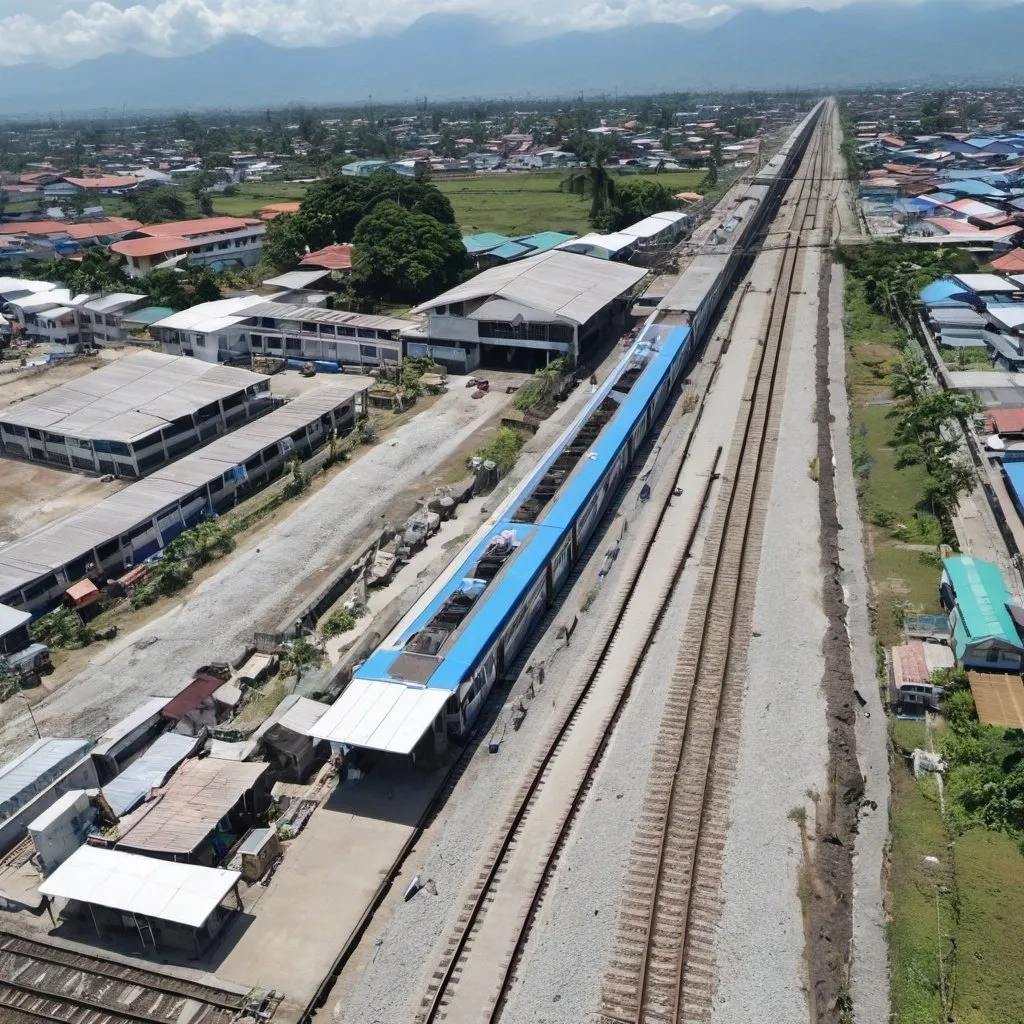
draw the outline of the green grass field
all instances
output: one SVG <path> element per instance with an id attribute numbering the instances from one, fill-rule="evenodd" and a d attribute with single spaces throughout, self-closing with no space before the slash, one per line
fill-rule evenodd
<path id="1" fill-rule="evenodd" d="M 1011 937 L 1024 915 L 1024 862 L 1013 838 L 977 829 L 953 839 L 943 821 L 934 777 L 914 779 L 899 753 L 927 743 L 922 724 L 893 720 L 892 812 L 891 853 L 888 880 L 891 915 L 888 927 L 893 1024 L 1021 1024 L 1020 946 Z M 860 284 L 848 276 L 846 319 L 854 455 L 871 459 L 870 471 L 858 481 L 866 517 L 884 509 L 919 532 L 900 541 L 891 526 L 871 525 L 870 570 L 877 601 L 875 628 L 878 641 L 888 647 L 901 641 L 898 608 L 910 605 L 930 614 L 939 612 L 937 586 L 940 572 L 934 553 L 906 548 L 906 542 L 928 543 L 935 525 L 928 515 L 913 519 L 921 510 L 928 478 L 920 467 L 896 468 L 890 404 L 870 404 L 885 400 L 891 366 L 899 356 L 895 326 L 866 306 Z"/>
<path id="2" fill-rule="evenodd" d="M 558 186 L 565 176 L 563 171 L 492 175 L 436 181 L 436 185 L 451 201 L 460 228 L 465 235 L 488 231 L 509 235 L 522 235 L 544 230 L 562 230 L 579 234 L 588 231 L 589 201 L 561 190 Z M 232 196 L 214 195 L 213 204 L 215 214 L 234 216 L 254 216 L 264 205 L 302 199 L 309 187 L 302 182 L 243 182 Z M 676 192 L 696 190 L 704 175 L 702 171 L 666 172 L 653 177 Z M 124 215 L 128 206 L 115 198 L 104 202 L 109 215 Z M 190 214 L 195 204 L 188 195 Z M 636 176 L 631 174 L 621 176 L 624 181 Z"/>
<path id="3" fill-rule="evenodd" d="M 301 200 L 309 187 L 305 184 L 290 182 L 247 182 L 236 186 L 236 194 L 230 196 L 214 195 L 213 202 L 215 214 L 243 217 L 255 215 L 260 208 L 268 204 Z"/>
<path id="4" fill-rule="evenodd" d="M 559 186 L 566 172 L 557 171 L 522 174 L 497 174 L 472 178 L 437 181 L 438 188 L 447 195 L 453 206 L 457 220 L 464 235 L 488 231 L 509 235 L 521 235 L 543 230 L 563 230 L 579 234 L 588 231 L 589 201 L 561 190 Z M 690 172 L 665 172 L 654 179 L 675 191 L 693 191 L 703 178 L 703 171 Z M 623 176 L 623 181 L 634 176 Z"/>

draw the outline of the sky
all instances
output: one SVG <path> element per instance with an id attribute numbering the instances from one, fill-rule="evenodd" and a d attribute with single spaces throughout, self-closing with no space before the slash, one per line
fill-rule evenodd
<path id="1" fill-rule="evenodd" d="M 277 46 L 332 45 L 371 35 L 399 31 L 427 13 L 472 14 L 503 26 L 519 37 L 550 34 L 570 30 L 599 30 L 652 22 L 715 22 L 735 12 L 737 3 L 753 2 L 762 7 L 780 10 L 799 6 L 830 10 L 852 0 L 513 0 L 353 0 L 67 0 L 0 0 L 0 66 L 34 62 L 63 66 L 132 48 L 154 56 L 171 56 L 197 52 L 233 35 L 252 35 Z"/>

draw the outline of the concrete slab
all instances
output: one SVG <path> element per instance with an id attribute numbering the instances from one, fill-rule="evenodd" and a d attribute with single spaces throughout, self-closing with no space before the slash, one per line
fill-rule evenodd
<path id="1" fill-rule="evenodd" d="M 285 999 L 275 1019 L 295 1021 L 321 984 L 414 830 L 442 779 L 443 769 L 430 774 L 414 774 L 382 767 L 357 782 L 343 782 L 324 806 L 315 812 L 305 830 L 286 846 L 284 862 L 252 909 L 255 914 L 234 925 L 222 942 L 233 947 L 216 971 L 219 978 L 283 992 Z"/>

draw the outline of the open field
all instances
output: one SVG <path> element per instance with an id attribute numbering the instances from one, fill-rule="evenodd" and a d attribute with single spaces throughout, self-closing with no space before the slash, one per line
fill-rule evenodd
<path id="1" fill-rule="evenodd" d="M 588 229 L 589 201 L 561 190 L 559 186 L 566 173 L 562 171 L 486 175 L 435 181 L 436 186 L 451 200 L 461 230 L 467 234 L 489 231 L 512 235 L 526 234 L 542 230 L 564 230 L 580 234 Z M 240 184 L 234 196 L 217 196 L 214 200 L 215 213 L 240 216 L 254 214 L 260 207 L 272 203 L 301 199 L 308 186 L 300 183 L 284 182 L 257 182 Z M 656 179 L 676 191 L 688 191 L 696 188 L 703 177 L 703 171 L 663 172 Z M 622 175 L 624 181 L 636 175 Z"/>
<path id="2" fill-rule="evenodd" d="M 490 231 L 511 235 L 524 234 L 542 230 L 564 230 L 580 234 L 588 229 L 589 201 L 561 190 L 559 186 L 565 175 L 564 171 L 521 174 L 497 174 L 437 182 L 438 187 L 451 201 L 460 227 L 465 234 Z M 693 191 L 702 179 L 704 171 L 668 172 L 656 176 L 655 180 L 677 191 Z M 623 181 L 633 177 L 623 175 Z"/>
<path id="3" fill-rule="evenodd" d="M 929 478 L 922 466 L 898 467 L 894 443 L 894 421 L 887 391 L 892 367 L 898 360 L 897 335 L 892 323 L 872 310 L 865 302 L 861 284 L 849 274 L 846 279 L 846 327 L 853 449 L 863 516 L 870 523 L 870 569 L 878 601 L 876 631 L 879 641 L 886 647 L 899 642 L 902 610 L 910 608 L 925 612 L 937 612 L 938 566 L 933 552 L 916 550 L 907 545 L 937 547 L 941 540 L 941 527 L 924 500 Z"/>
<path id="4" fill-rule="evenodd" d="M 561 190 L 559 186 L 567 173 L 563 171 L 484 175 L 435 181 L 436 186 L 451 200 L 460 229 L 466 234 L 490 231 L 511 235 L 527 234 L 543 230 L 563 230 L 580 234 L 588 230 L 589 201 Z M 236 216 L 252 216 L 263 206 L 274 203 L 301 200 L 309 186 L 303 182 L 242 182 L 231 196 L 213 195 L 214 214 Z M 675 191 L 693 191 L 699 187 L 704 171 L 663 172 L 651 177 Z M 104 205 L 108 215 L 125 215 L 130 212 L 126 203 L 117 199 L 106 199 Z M 198 208 L 191 195 L 183 190 L 182 195 L 189 207 L 189 216 L 198 216 Z M 621 180 L 635 178 L 636 174 L 622 174 Z"/>
<path id="5" fill-rule="evenodd" d="M 951 1019 L 966 1024 L 1010 1024 L 1019 1020 L 1019 952 L 1001 937 L 1024 913 L 1024 862 L 1012 837 L 977 829 L 955 837 L 944 822 L 934 776 L 915 779 L 902 758 L 914 748 L 928 746 L 926 731 L 920 723 L 892 720 L 892 823 L 888 886 L 892 1011 L 894 1024 L 940 1024 Z M 896 468 L 888 392 L 890 369 L 899 355 L 895 325 L 866 305 L 860 282 L 847 275 L 846 329 L 854 463 L 860 468 L 858 486 L 870 541 L 869 568 L 877 601 L 875 628 L 877 640 L 886 648 L 901 641 L 901 608 L 912 607 L 930 613 L 938 612 L 938 562 L 934 547 L 938 525 L 924 503 L 929 477 L 919 466 Z"/>
<path id="6" fill-rule="evenodd" d="M 214 193 L 213 204 L 215 214 L 234 216 L 252 216 L 262 207 L 269 204 L 301 200 L 308 189 L 308 184 L 292 182 L 247 182 L 236 186 L 236 194 L 229 196 Z"/>

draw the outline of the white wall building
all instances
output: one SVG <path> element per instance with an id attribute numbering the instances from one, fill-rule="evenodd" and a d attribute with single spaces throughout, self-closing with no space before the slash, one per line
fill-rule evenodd
<path id="1" fill-rule="evenodd" d="M 219 269 L 235 266 L 252 266 L 259 262 L 266 223 L 258 219 L 227 217 L 210 217 L 191 220 L 143 226 L 110 246 L 110 250 L 124 257 L 126 261 L 125 271 L 132 277 L 141 277 L 153 270 L 174 266 L 185 259 Z"/>

